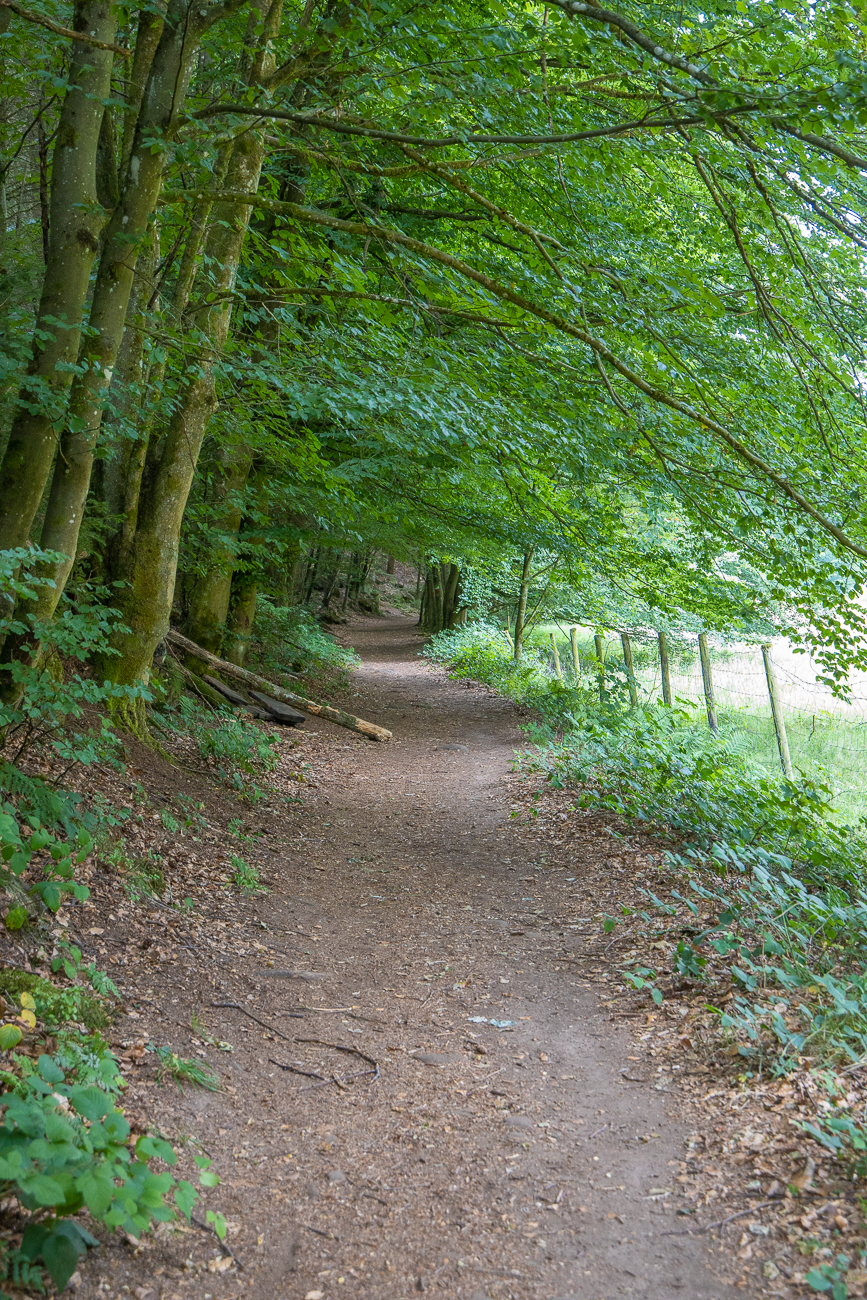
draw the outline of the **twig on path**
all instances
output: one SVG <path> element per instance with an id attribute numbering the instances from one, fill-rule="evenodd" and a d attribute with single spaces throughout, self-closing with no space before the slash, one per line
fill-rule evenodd
<path id="1" fill-rule="evenodd" d="M 322 1040 L 296 1037 L 294 1041 L 298 1043 L 322 1046 L 348 1054 L 355 1055 L 373 1067 L 371 1071 L 365 1071 L 361 1074 L 374 1073 L 374 1081 L 378 1080 L 380 1076 L 379 1066 L 377 1061 L 356 1047 L 347 1046 Z"/>
<path id="2" fill-rule="evenodd" d="M 755 1213 L 776 1203 L 772 1200 L 766 1200 L 756 1205 L 734 1213 L 721 1220 L 696 1229 L 668 1230 L 659 1235 L 668 1236 L 700 1235 L 725 1226 L 730 1222 L 745 1215 Z"/>
<path id="3" fill-rule="evenodd" d="M 355 1012 L 353 1008 L 348 1008 L 340 1007 L 334 1008 L 314 1007 L 307 1004 L 300 1003 L 296 1004 L 305 1011 L 323 1013 L 342 1013 L 347 1015 L 351 1018 L 383 1027 L 388 1027 L 387 1023 Z"/>
<path id="4" fill-rule="evenodd" d="M 190 1217 L 190 1222 L 199 1228 L 216 1236 L 222 1250 L 230 1256 L 235 1262 L 239 1270 L 243 1270 L 244 1266 L 242 1262 L 229 1245 L 227 1241 L 220 1238 L 213 1224 L 208 1224 L 201 1221 L 191 1214 Z"/>
<path id="5" fill-rule="evenodd" d="M 340 1240 L 338 1236 L 332 1232 L 318 1229 L 309 1225 L 300 1224 L 298 1225 L 304 1229 L 329 1240 L 338 1241 Z"/>
<path id="6" fill-rule="evenodd" d="M 320 1074 L 316 1072 L 307 1071 L 293 1065 L 282 1063 L 273 1058 L 269 1058 L 269 1063 L 275 1064 L 279 1068 L 284 1071 L 291 1072 L 307 1077 L 313 1078 L 324 1081 L 326 1083 L 331 1082 Z"/>
<path id="7" fill-rule="evenodd" d="M 260 1020 L 250 1012 L 242 1005 L 235 1002 L 212 1002 L 212 1007 L 229 1008 L 239 1010 L 249 1018 L 265 1029 L 288 1042 L 294 1041 L 284 1034 L 278 1029 Z M 305 1018 L 303 1013 L 295 1013 L 289 1012 L 284 1014 L 292 1016 L 296 1018 Z"/>

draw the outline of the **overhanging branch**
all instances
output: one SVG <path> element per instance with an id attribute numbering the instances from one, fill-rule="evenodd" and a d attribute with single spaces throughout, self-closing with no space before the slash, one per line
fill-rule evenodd
<path id="1" fill-rule="evenodd" d="M 302 224 L 318 226 L 402 247 L 439 264 L 472 281 L 497 298 L 551 325 L 559 331 L 581 342 L 650 400 L 671 409 L 710 433 L 756 473 L 768 479 L 786 497 L 846 549 L 867 560 L 867 550 L 813 505 L 794 485 L 727 428 L 695 408 L 651 384 L 619 357 L 600 339 L 562 316 L 527 298 L 512 287 L 499 284 L 489 276 L 443 250 L 384 226 L 345 220 L 301 205 L 240 192 L 218 190 L 209 192 L 191 191 L 172 195 L 173 199 L 202 200 L 257 206 L 276 215 L 289 217 Z"/>

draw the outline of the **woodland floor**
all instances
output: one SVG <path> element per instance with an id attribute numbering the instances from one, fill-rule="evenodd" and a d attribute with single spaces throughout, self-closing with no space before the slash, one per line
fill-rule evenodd
<path id="1" fill-rule="evenodd" d="M 301 803 L 246 809 L 204 777 L 137 747 L 125 780 L 141 780 L 157 809 L 185 792 L 205 809 L 201 834 L 163 842 L 169 888 L 192 897 L 195 911 L 129 903 L 107 872 L 93 872 L 91 903 L 66 909 L 68 930 L 122 985 L 126 1009 L 115 1040 L 131 1084 L 124 1103 L 140 1127 L 156 1126 L 176 1143 L 211 1155 L 222 1182 L 200 1204 L 226 1213 L 232 1257 L 200 1228 L 166 1229 L 139 1245 L 113 1237 L 83 1265 L 75 1300 L 154 1299 L 407 1300 L 410 1295 L 525 1300 L 720 1300 L 737 1295 L 804 1295 L 767 1226 L 761 1171 L 740 1168 L 772 1137 L 711 1100 L 726 1095 L 705 1061 L 678 1044 L 681 1010 L 630 994 L 617 998 L 598 919 L 622 881 L 652 867 L 653 845 L 619 838 L 608 818 L 568 818 L 552 804 L 535 821 L 521 815 L 530 793 L 509 762 L 522 740 L 516 708 L 477 685 L 455 682 L 417 656 L 422 641 L 409 618 L 357 621 L 343 633 L 363 657 L 346 702 L 356 713 L 393 729 L 391 744 L 374 744 L 318 719 L 285 737 L 277 787 L 302 792 Z M 220 1093 L 156 1081 L 151 1041 L 206 1058 L 224 1081 Z M 232 851 L 257 861 L 269 893 L 244 900 L 220 883 Z M 794 1168 L 805 1152 L 783 1135 L 772 1148 Z M 190 1026 L 194 1014 L 234 1050 L 223 1052 Z M 240 814 L 250 839 L 239 846 L 225 830 Z M 752 1095 L 759 1116 L 779 1099 Z"/>

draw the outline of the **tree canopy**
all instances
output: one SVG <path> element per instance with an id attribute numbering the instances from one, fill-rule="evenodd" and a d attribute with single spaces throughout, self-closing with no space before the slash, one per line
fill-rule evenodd
<path id="1" fill-rule="evenodd" d="M 33 617 L 51 619 L 65 585 L 91 579 L 109 585 L 124 620 L 103 669 L 119 685 L 145 681 L 172 614 L 213 651 L 242 636 L 260 589 L 291 603 L 329 585 L 358 589 L 369 548 L 455 564 L 487 583 L 531 552 L 551 557 L 572 608 L 589 622 L 694 618 L 733 631 L 774 608 L 838 681 L 864 654 L 865 478 L 864 285 L 867 82 L 862 18 L 850 5 L 633 4 L 623 12 L 571 1 L 419 7 L 405 0 L 149 4 L 46 0 L 37 11 L 14 3 L 0 9 L 3 82 L 0 153 L 6 447 L 0 471 L 0 547 L 36 546 L 66 559 L 45 562 Z"/>

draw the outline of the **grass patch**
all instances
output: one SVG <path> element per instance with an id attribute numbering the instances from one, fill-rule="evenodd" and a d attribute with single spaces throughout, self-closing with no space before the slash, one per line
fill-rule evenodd
<path id="1" fill-rule="evenodd" d="M 168 1078 L 174 1079 L 182 1089 L 184 1084 L 192 1084 L 210 1091 L 219 1091 L 221 1086 L 219 1077 L 213 1069 L 202 1061 L 178 1056 L 169 1046 L 156 1046 L 151 1043 L 146 1050 L 155 1054 L 158 1062 L 157 1075 L 160 1085 Z"/>

